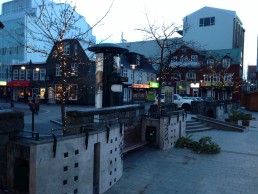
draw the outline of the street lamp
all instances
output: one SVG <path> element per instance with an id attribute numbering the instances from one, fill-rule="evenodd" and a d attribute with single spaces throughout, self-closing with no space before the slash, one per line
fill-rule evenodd
<path id="1" fill-rule="evenodd" d="M 31 83 L 31 85 L 30 92 L 32 97 L 33 95 L 33 90 L 32 92 L 33 82 L 33 76 L 34 70 L 38 73 L 40 70 L 40 68 L 36 67 L 37 68 L 32 68 L 33 66 L 33 64 L 31 60 L 30 61 L 28 64 L 29 68 L 28 68 L 30 71 L 30 78 L 29 79 Z M 22 70 L 26 70 L 26 66 L 22 66 L 21 68 Z"/>
<path id="2" fill-rule="evenodd" d="M 132 74 L 133 72 L 132 77 L 132 88 L 131 86 L 132 90 L 132 105 L 134 102 L 133 97 L 134 99 L 133 95 L 134 81 L 134 71 L 136 67 L 136 65 L 134 64 L 132 64 L 130 65 L 132 69 Z"/>

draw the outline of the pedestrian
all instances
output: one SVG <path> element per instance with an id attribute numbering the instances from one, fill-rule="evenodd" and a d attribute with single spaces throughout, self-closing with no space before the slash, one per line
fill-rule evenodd
<path id="1" fill-rule="evenodd" d="M 45 91 L 44 96 L 44 103 L 47 104 L 48 104 L 48 95 L 47 91 Z"/>
<path id="2" fill-rule="evenodd" d="M 29 93 L 25 92 L 24 97 L 24 102 L 27 103 L 28 101 L 28 94 Z"/>

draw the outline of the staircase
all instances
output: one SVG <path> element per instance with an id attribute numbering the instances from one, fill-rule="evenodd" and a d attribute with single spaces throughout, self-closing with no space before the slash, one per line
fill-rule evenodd
<path id="1" fill-rule="evenodd" d="M 186 133 L 191 133 L 204 131 L 211 130 L 214 128 L 209 126 L 206 123 L 195 120 L 188 120 L 190 121 L 186 121 Z"/>
<path id="2" fill-rule="evenodd" d="M 197 116 L 192 116 L 191 119 L 186 121 L 186 133 L 192 133 L 197 132 L 210 130 L 214 129 L 228 131 L 244 132 L 246 130 L 246 126 L 242 126 L 228 122 L 223 121 L 208 117 L 200 115 L 195 115 Z"/>

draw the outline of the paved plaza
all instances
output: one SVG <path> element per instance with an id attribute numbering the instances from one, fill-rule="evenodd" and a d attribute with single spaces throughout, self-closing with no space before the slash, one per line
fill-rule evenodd
<path id="1" fill-rule="evenodd" d="M 221 153 L 213 155 L 198 154 L 189 149 L 179 149 L 175 148 L 165 151 L 160 150 L 146 146 L 139 148 L 124 155 L 124 172 L 122 178 L 109 190 L 105 194 L 258 194 L 258 112 L 251 112 L 256 119 L 251 121 L 245 132 L 234 132 L 214 130 L 203 132 L 193 133 L 192 139 L 196 140 L 204 136 L 210 136 L 214 142 L 220 145 L 221 149 Z M 60 107 L 57 105 L 41 105 L 39 114 L 35 116 L 35 130 L 39 132 L 47 135 L 52 128 L 58 128 L 59 126 L 49 121 L 52 119 L 57 119 L 60 115 Z M 25 129 L 28 130 L 31 128 L 31 115 L 29 109 L 26 104 L 18 103 L 14 105 L 17 110 L 25 110 Z M 68 106 L 66 110 L 85 110 L 94 107 L 86 107 Z M 0 106 L 9 106 L 5 102 L 0 102 Z M 187 119 L 192 118 L 189 113 Z"/>
<path id="2" fill-rule="evenodd" d="M 148 147 L 143 147 L 137 150 L 131 152 L 124 156 L 124 173 L 122 178 L 108 191 L 104 194 L 258 194 L 258 114 L 251 112 L 257 120 L 252 120 L 249 126 L 245 132 L 234 132 L 214 130 L 210 131 L 194 133 L 192 138 L 196 140 L 204 136 L 210 136 L 214 142 L 219 144 L 221 148 L 221 153 L 213 155 L 198 154 L 188 149 L 174 148 L 166 151 L 162 151 Z"/>

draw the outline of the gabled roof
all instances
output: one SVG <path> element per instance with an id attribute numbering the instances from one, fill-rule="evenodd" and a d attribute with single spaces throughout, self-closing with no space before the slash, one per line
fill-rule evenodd
<path id="1" fill-rule="evenodd" d="M 211 7 L 207 6 L 205 6 L 188 15 L 189 16 L 196 14 L 196 13 L 205 11 L 206 12 L 210 10 L 214 10 L 214 11 L 223 13 L 228 14 L 234 16 L 236 16 L 236 11 L 229 10 L 218 8 Z"/>
<path id="2" fill-rule="evenodd" d="M 130 42 L 122 43 L 118 43 L 116 44 L 127 49 L 131 52 L 135 52 L 140 54 L 146 57 L 147 58 L 152 58 L 159 57 L 160 55 L 160 48 L 157 44 L 156 40 L 147 40 L 143 41 Z M 182 41 L 182 38 L 170 38 L 172 39 L 168 39 L 168 41 L 178 41 L 178 42 Z"/>
<path id="3" fill-rule="evenodd" d="M 155 69 L 153 67 L 150 63 L 148 63 L 147 59 L 142 56 L 140 69 L 145 71 L 146 72 L 155 73 Z M 120 54 L 121 60 L 121 64 L 123 64 L 123 66 L 127 69 L 131 69 L 130 62 L 130 61 L 127 55 L 126 54 L 122 54 L 121 56 Z"/>
<path id="4" fill-rule="evenodd" d="M 232 64 L 241 64 L 242 59 L 241 57 L 242 53 L 242 49 L 240 48 L 236 48 L 232 49 L 228 49 L 214 50 L 208 50 L 199 52 L 205 57 L 203 58 L 209 58 L 207 57 L 212 56 L 221 61 L 225 56 L 229 56 L 233 61 L 232 60 Z"/>

